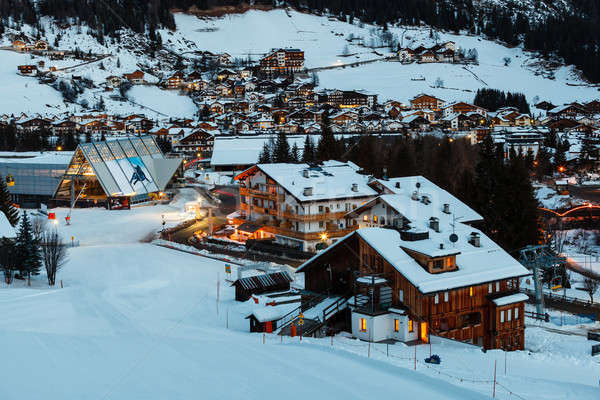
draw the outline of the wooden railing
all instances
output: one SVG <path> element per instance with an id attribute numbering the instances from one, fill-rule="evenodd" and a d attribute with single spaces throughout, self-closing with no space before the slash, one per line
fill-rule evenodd
<path id="1" fill-rule="evenodd" d="M 323 232 L 310 232 L 306 233 L 278 227 L 267 225 L 265 225 L 262 229 L 266 232 L 290 237 L 302 240 L 319 240 Z M 346 229 L 327 230 L 326 233 L 328 237 L 340 237 L 352 232 L 356 229 L 354 228 L 344 228 Z"/>
<path id="2" fill-rule="evenodd" d="M 261 190 L 244 187 L 240 187 L 240 195 L 245 196 L 255 196 L 263 198 L 266 198 L 270 200 L 279 201 L 284 201 L 284 194 L 279 194 L 274 191 L 265 191 L 267 192 Z"/>

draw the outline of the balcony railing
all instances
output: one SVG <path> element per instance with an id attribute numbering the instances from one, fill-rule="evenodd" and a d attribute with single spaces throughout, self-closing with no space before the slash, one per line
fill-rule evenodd
<path id="1" fill-rule="evenodd" d="M 240 187 L 240 195 L 245 196 L 251 196 L 265 198 L 276 201 L 284 201 L 284 194 L 279 194 L 274 191 L 264 191 L 256 189 L 252 189 L 244 187 Z"/>
<path id="2" fill-rule="evenodd" d="M 302 240 L 317 240 L 321 239 L 322 232 L 301 232 L 297 231 L 269 225 L 265 225 L 262 229 L 266 232 L 272 233 L 273 234 L 286 236 Z M 343 229 L 330 230 L 324 231 L 328 238 L 345 236 L 347 234 L 353 232 L 356 228 L 347 228 Z"/>

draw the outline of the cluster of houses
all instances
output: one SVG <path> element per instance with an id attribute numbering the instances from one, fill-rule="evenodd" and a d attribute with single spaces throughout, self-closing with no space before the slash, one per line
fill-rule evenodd
<path id="1" fill-rule="evenodd" d="M 431 334 L 482 346 L 486 349 L 520 350 L 524 348 L 524 302 L 529 298 L 519 292 L 520 279 L 530 272 L 472 224 L 483 221 L 481 216 L 452 195 L 421 176 L 385 179 L 377 179 L 360 174 L 359 167 L 349 162 L 328 161 L 319 165 L 299 164 L 257 164 L 234 177 L 240 185 L 240 208 L 228 218 L 237 228 L 231 238 L 265 240 L 313 252 L 321 250 L 297 269 L 296 273 L 303 273 L 305 285 L 298 304 L 290 306 L 289 301 L 279 304 L 276 299 L 267 299 L 249 315 L 252 330 L 298 335 L 295 324 L 304 326 L 301 335 L 319 335 L 320 328 L 350 331 L 355 338 L 376 342 L 391 340 L 410 342 L 428 342 Z M 256 303 L 268 288 L 249 282 L 235 282 L 250 292 L 240 301 L 256 295 Z M 285 289 L 273 277 L 273 291 Z M 460 223 L 455 217 L 461 215 Z"/>
<path id="2" fill-rule="evenodd" d="M 143 115 L 135 114 L 131 114 L 124 116 L 115 115 L 104 112 L 91 111 L 82 113 L 68 113 L 56 115 L 28 115 L 24 113 L 17 115 L 0 115 L 0 125 L 5 124 L 15 124 L 17 130 L 25 133 L 43 130 L 57 137 L 67 134 L 90 134 L 94 137 L 100 138 L 102 136 L 118 136 L 134 134 L 137 135 L 148 133 L 153 127 L 155 122 L 147 118 Z"/>
<path id="3" fill-rule="evenodd" d="M 401 63 L 410 63 L 414 62 L 421 63 L 451 63 L 463 61 L 464 57 L 461 53 L 457 52 L 455 48 L 455 42 L 449 41 L 444 43 L 435 45 L 431 47 L 420 46 L 413 49 L 409 48 L 401 48 L 398 52 L 398 57 Z"/>

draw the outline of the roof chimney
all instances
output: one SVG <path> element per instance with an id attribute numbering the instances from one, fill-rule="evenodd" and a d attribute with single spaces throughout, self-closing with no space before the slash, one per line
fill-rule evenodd
<path id="1" fill-rule="evenodd" d="M 306 187 L 305 189 L 304 187 L 303 194 L 305 196 L 312 196 L 313 192 L 313 188 L 311 187 Z"/>
<path id="2" fill-rule="evenodd" d="M 304 178 L 309 178 L 309 171 L 308 169 L 304 169 L 302 173 Z"/>
<path id="3" fill-rule="evenodd" d="M 450 214 L 450 205 L 448 203 L 444 203 L 443 206 L 443 212 L 446 214 Z"/>
<path id="4" fill-rule="evenodd" d="M 396 182 L 395 183 L 395 188 L 400 188 L 400 182 L 398 181 Z"/>
<path id="5" fill-rule="evenodd" d="M 444 244 L 442 243 L 440 243 L 439 247 L 440 249 L 444 249 Z"/>
<path id="6" fill-rule="evenodd" d="M 429 220 L 429 225 L 430 229 L 435 230 L 433 231 L 439 232 L 439 219 L 435 217 L 431 217 Z"/>
<path id="7" fill-rule="evenodd" d="M 358 192 L 358 185 L 357 183 L 353 183 L 351 189 L 354 192 Z"/>
<path id="8" fill-rule="evenodd" d="M 475 232 L 472 232 L 470 235 L 469 243 L 476 247 L 481 247 L 480 237 L 479 233 Z"/>

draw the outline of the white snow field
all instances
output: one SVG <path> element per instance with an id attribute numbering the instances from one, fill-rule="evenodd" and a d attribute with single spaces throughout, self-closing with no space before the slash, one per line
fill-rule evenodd
<path id="1" fill-rule="evenodd" d="M 442 357 L 441 366 L 428 366 L 421 361 L 430 354 L 428 344 L 417 347 L 418 370 L 414 372 L 414 348 L 401 344 L 391 345 L 387 357 L 385 344 L 371 345 L 338 334 L 331 347 L 331 339 L 303 339 L 266 335 L 248 333 L 248 320 L 244 319 L 254 304 L 235 302 L 233 289 L 224 282 L 224 263 L 138 241 L 160 228 L 161 215 L 165 214 L 171 225 L 184 218 L 180 212 L 186 201 L 194 197 L 194 192 L 187 190 L 173 204 L 164 206 L 141 207 L 128 211 L 109 211 L 101 209 L 73 209 L 71 226 L 64 226 L 65 209 L 57 210 L 60 231 L 65 235 L 75 235 L 82 245 L 69 250 L 69 262 L 57 275 L 64 287 L 48 288 L 43 275 L 36 278 L 31 288 L 24 287 L 23 282 L 0 286 L 0 338 L 2 349 L 0 400 L 25 399 L 253 399 L 276 398 L 303 399 L 378 399 L 390 396 L 409 399 L 489 399 L 492 393 L 494 361 L 498 361 L 496 398 L 551 399 L 599 399 L 600 365 L 589 355 L 590 343 L 584 337 L 559 335 L 537 327 L 526 330 L 526 351 L 506 354 L 507 371 L 504 375 L 505 354 L 500 351 L 481 352 L 479 348 L 433 337 L 432 351 Z M 220 294 L 217 302 L 217 280 Z"/>
<path id="2" fill-rule="evenodd" d="M 363 89 L 380 95 L 379 100 L 393 99 L 405 101 L 422 92 L 432 94 L 449 101 L 461 100 L 472 101 L 477 88 L 487 87 L 525 93 L 530 103 L 535 95 L 559 104 L 576 100 L 589 100 L 599 97 L 598 89 L 590 86 L 570 86 L 566 83 L 578 85 L 584 84 L 574 73 L 572 67 L 563 67 L 556 70 L 556 80 L 536 76 L 530 63 L 541 61 L 519 48 L 507 48 L 495 42 L 473 36 L 439 33 L 439 42 L 454 41 L 457 47 L 477 49 L 480 65 L 467 67 L 472 73 L 464 69 L 461 65 L 441 64 L 412 64 L 404 65 L 398 62 L 378 62 L 351 68 L 326 70 L 318 73 L 321 88 Z M 362 37 L 367 45 L 373 40 L 377 44 L 373 26 L 353 24 L 289 10 L 290 18 L 283 9 L 270 11 L 252 10 L 240 15 L 230 15 L 217 19 L 200 19 L 186 14 L 175 14 L 177 34 L 169 35 L 163 30 L 163 43 L 177 51 L 190 50 L 189 41 L 194 42 L 195 48 L 217 52 L 227 52 L 234 57 L 247 58 L 249 53 L 255 61 L 272 48 L 285 47 L 295 47 L 305 51 L 306 64 L 307 68 L 322 67 L 376 59 L 391 55 L 386 48 L 378 48 L 379 56 L 367 47 L 351 44 L 345 40 L 352 34 L 356 37 Z M 390 27 L 389 31 L 398 37 L 402 47 L 432 46 L 434 42 L 429 37 L 429 28 L 403 27 Z M 444 86 L 453 89 L 431 88 L 439 76 L 444 82 Z M 341 57 L 345 46 L 353 56 Z M 508 67 L 504 67 L 504 57 L 511 57 L 511 62 Z M 412 81 L 423 76 L 426 81 Z M 217 29 L 210 32 L 207 28 Z"/>
<path id="3" fill-rule="evenodd" d="M 60 93 L 52 88 L 48 86 L 40 84 L 37 79 L 30 77 L 22 76 L 17 74 L 17 66 L 24 64 L 31 64 L 32 61 L 29 55 L 0 50 L 0 88 L 0 113 L 9 115 L 12 114 L 18 115 L 22 112 L 27 114 L 36 112 L 43 113 L 59 113 L 65 111 L 65 107 Z"/>

